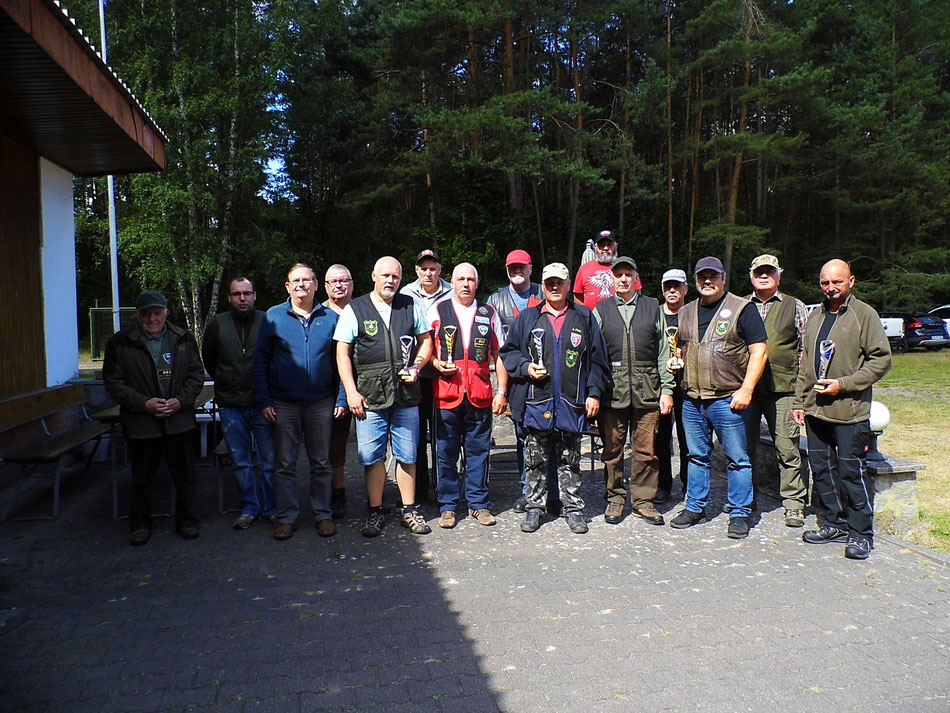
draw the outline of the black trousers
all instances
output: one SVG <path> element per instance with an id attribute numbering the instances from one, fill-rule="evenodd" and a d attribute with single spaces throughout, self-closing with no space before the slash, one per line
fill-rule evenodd
<path id="1" fill-rule="evenodd" d="M 176 528 L 187 522 L 198 523 L 194 511 L 196 495 L 195 476 L 191 459 L 193 430 L 184 433 L 174 434 L 148 439 L 128 439 L 132 478 L 131 498 L 129 509 L 129 524 L 132 531 L 151 525 L 151 501 L 155 478 L 164 457 L 176 491 L 176 509 L 175 514 Z"/>
<path id="2" fill-rule="evenodd" d="M 870 441 L 870 427 L 868 421 L 851 424 L 839 424 L 828 422 L 809 415 L 806 419 L 806 432 L 808 440 L 808 457 L 813 476 L 814 489 L 825 523 L 837 528 L 848 530 L 850 535 L 870 540 L 873 538 L 873 484 L 866 467 L 866 455 Z"/>
<path id="3" fill-rule="evenodd" d="M 415 480 L 416 503 L 422 503 L 428 500 L 430 489 L 429 463 L 430 441 L 435 442 L 435 430 L 433 392 L 433 380 L 420 378 L 421 400 L 419 404 L 419 436 L 417 448 Z"/>
<path id="4" fill-rule="evenodd" d="M 669 492 L 672 486 L 672 437 L 673 425 L 675 420 L 680 459 L 679 476 L 685 493 L 688 477 L 688 450 L 682 422 L 683 395 L 678 386 L 673 393 L 674 408 L 670 414 L 659 416 L 655 447 L 655 453 L 659 461 L 658 490 Z"/>

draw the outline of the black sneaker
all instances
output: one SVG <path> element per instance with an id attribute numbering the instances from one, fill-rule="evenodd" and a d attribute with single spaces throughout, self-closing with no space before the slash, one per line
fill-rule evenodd
<path id="1" fill-rule="evenodd" d="M 683 529 L 688 528 L 702 521 L 705 517 L 704 513 L 684 509 L 675 517 L 670 522 L 671 527 L 678 529 Z"/>
<path id="2" fill-rule="evenodd" d="M 516 513 L 525 513 L 527 509 L 526 499 L 523 494 L 515 501 L 512 507 L 512 511 Z"/>
<path id="3" fill-rule="evenodd" d="M 180 524 L 176 529 L 178 533 L 183 539 L 190 540 L 196 539 L 200 536 L 200 531 L 198 523 L 190 521 L 187 521 Z"/>
<path id="4" fill-rule="evenodd" d="M 150 537 L 150 531 L 146 528 L 138 528 L 130 533 L 130 544 L 133 546 L 141 546 L 147 543 Z"/>
<path id="5" fill-rule="evenodd" d="M 537 531 L 540 526 L 540 519 L 541 511 L 537 509 L 533 509 L 528 511 L 527 512 L 525 518 L 520 527 L 521 531 L 528 533 Z"/>
<path id="6" fill-rule="evenodd" d="M 341 519 L 345 516 L 347 504 L 346 492 L 345 488 L 341 488 L 337 489 L 333 489 L 331 493 L 330 507 L 331 511 L 332 519 L 337 520 Z"/>
<path id="7" fill-rule="evenodd" d="M 567 513 L 566 517 L 567 523 L 572 533 L 577 534 L 583 534 L 588 532 L 588 526 L 582 513 L 577 511 Z"/>
<path id="8" fill-rule="evenodd" d="M 361 534 L 365 537 L 375 537 L 380 535 L 385 519 L 381 510 L 377 509 L 372 509 L 368 514 L 361 529 Z"/>
<path id="9" fill-rule="evenodd" d="M 844 552 L 846 558 L 862 560 L 867 559 L 873 546 L 869 540 L 859 537 L 849 537 Z"/>
<path id="10" fill-rule="evenodd" d="M 749 527 L 748 518 L 744 517 L 734 517 L 730 519 L 727 534 L 729 538 L 736 539 L 743 539 L 749 536 Z"/>
<path id="11" fill-rule="evenodd" d="M 817 530 L 813 530 L 805 531 L 802 536 L 803 541 L 810 544 L 818 544 L 841 543 L 848 542 L 848 532 L 832 526 L 826 525 Z"/>

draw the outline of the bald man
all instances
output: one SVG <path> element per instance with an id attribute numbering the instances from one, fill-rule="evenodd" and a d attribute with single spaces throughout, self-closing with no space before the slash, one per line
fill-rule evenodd
<path id="1" fill-rule="evenodd" d="M 865 457 L 870 441 L 869 419 L 873 385 L 891 369 L 890 346 L 877 312 L 851 294 L 855 279 L 847 262 L 836 259 L 826 263 L 820 271 L 820 286 L 826 297 L 821 307 L 812 313 L 806 325 L 803 350 L 793 407 L 793 419 L 800 425 L 805 425 L 808 442 L 808 456 L 823 524 L 819 529 L 803 532 L 803 541 L 812 544 L 845 543 L 844 556 L 851 559 L 866 559 L 873 548 L 873 487 L 866 468 Z"/>
<path id="2" fill-rule="evenodd" d="M 333 338 L 337 341 L 337 362 L 349 409 L 355 418 L 359 459 L 365 470 L 369 510 L 361 532 L 367 538 L 380 535 L 384 522 L 382 507 L 387 443 L 391 442 L 392 452 L 397 462 L 396 479 L 403 505 L 401 524 L 415 534 L 428 534 L 431 530 L 415 503 L 415 466 L 419 429 L 418 405 L 421 397 L 418 380 L 419 370 L 429 359 L 432 343 L 428 322 L 421 306 L 408 295 L 397 294 L 403 270 L 395 258 L 383 257 L 377 261 L 371 274 L 374 285 L 373 292 L 352 300 L 343 310 Z"/>

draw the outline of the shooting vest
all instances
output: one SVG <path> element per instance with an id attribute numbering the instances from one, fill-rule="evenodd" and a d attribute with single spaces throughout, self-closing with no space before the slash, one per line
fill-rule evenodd
<path id="1" fill-rule="evenodd" d="M 437 304 L 436 308 L 439 314 L 438 349 L 438 360 L 445 361 L 448 357 L 445 327 L 455 327 L 452 356 L 457 369 L 452 375 L 439 373 L 434 382 L 434 399 L 437 407 L 441 409 L 456 408 L 466 396 L 470 403 L 477 408 L 491 407 L 492 387 L 490 377 L 490 369 L 492 348 L 497 352 L 498 346 L 491 324 L 496 311 L 492 306 L 476 300 L 474 320 L 472 324 L 468 350 L 464 352 L 462 334 L 463 327 L 459 324 L 452 300 L 448 299 Z"/>
<path id="2" fill-rule="evenodd" d="M 660 339 L 656 326 L 659 314 L 659 305 L 656 299 L 640 295 L 637 299 L 635 311 L 628 327 L 621 314 L 615 299 L 603 299 L 595 307 L 601 318 L 601 328 L 606 342 L 611 368 L 613 386 L 604 404 L 610 408 L 619 409 L 631 407 L 639 409 L 658 408 L 660 393 L 660 378 L 657 362 Z"/>
<path id="3" fill-rule="evenodd" d="M 768 361 L 763 374 L 756 387 L 772 393 L 790 393 L 794 391 L 798 375 L 798 334 L 796 328 L 796 299 L 783 293 L 782 299 L 771 306 L 764 321 L 767 334 Z"/>
<path id="4" fill-rule="evenodd" d="M 357 319 L 357 335 L 353 345 L 353 360 L 357 390 L 365 397 L 368 410 L 383 410 L 394 405 L 402 407 L 417 405 L 422 397 L 418 380 L 408 385 L 398 377 L 398 373 L 404 366 L 402 338 L 411 336 L 412 344 L 408 350 L 410 365 L 416 350 L 414 311 L 414 300 L 408 295 L 396 294 L 391 304 L 390 324 L 388 329 L 368 294 L 355 299 L 350 304 Z"/>
<path id="5" fill-rule="evenodd" d="M 684 306 L 679 315 L 679 342 L 682 348 L 685 365 L 682 386 L 687 396 L 692 398 L 715 399 L 731 396 L 743 384 L 749 359 L 748 345 L 738 334 L 738 321 L 740 313 L 751 302 L 727 292 L 704 335 L 699 335 L 698 315 L 699 299 Z"/>

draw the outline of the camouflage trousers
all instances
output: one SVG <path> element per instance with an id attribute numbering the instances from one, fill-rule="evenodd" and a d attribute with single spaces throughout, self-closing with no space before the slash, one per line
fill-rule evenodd
<path id="1" fill-rule="evenodd" d="M 547 483 L 548 457 L 557 458 L 557 476 L 564 513 L 583 510 L 585 504 L 579 494 L 580 486 L 580 434 L 566 431 L 554 430 L 540 431 L 525 426 L 524 456 L 526 475 L 525 494 L 527 509 L 545 509 L 547 495 Z"/>

